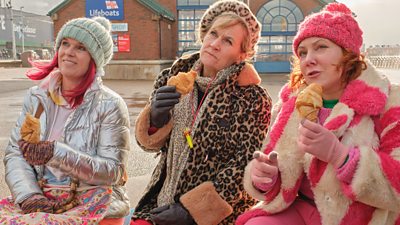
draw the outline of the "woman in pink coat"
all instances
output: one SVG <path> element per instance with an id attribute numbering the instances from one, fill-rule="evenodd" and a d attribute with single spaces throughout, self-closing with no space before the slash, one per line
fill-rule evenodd
<path id="1" fill-rule="evenodd" d="M 293 41 L 293 49 L 295 56 L 294 68 L 289 81 L 281 90 L 279 100 L 272 111 L 273 125 L 267 139 L 267 145 L 263 152 L 258 152 L 246 168 L 244 184 L 246 191 L 261 201 L 254 208 L 238 217 L 236 224 L 255 225 L 259 224 L 290 225 L 320 224 L 327 225 L 400 225 L 400 86 L 393 84 L 360 54 L 362 43 L 362 31 L 348 8 L 340 3 L 331 3 L 320 12 L 310 15 L 300 24 L 298 32 Z M 317 123 L 301 118 L 295 106 L 297 96 L 304 88 L 313 83 L 321 85 L 323 89 L 322 97 L 323 101 L 322 107 L 319 111 Z"/>

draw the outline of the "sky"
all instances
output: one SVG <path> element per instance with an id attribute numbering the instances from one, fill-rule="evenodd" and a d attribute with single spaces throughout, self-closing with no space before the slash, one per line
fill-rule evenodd
<path id="1" fill-rule="evenodd" d="M 339 2 L 346 4 L 357 16 L 357 20 L 361 28 L 364 32 L 364 42 L 366 47 L 378 44 L 400 44 L 400 25 L 395 21 L 399 21 L 400 0 L 337 0 Z M 22 6 L 24 6 L 23 10 L 29 12 L 44 15 L 64 0 L 12 0 L 13 8 L 18 10 Z M 0 0 L 2 2 L 5 0 Z"/>

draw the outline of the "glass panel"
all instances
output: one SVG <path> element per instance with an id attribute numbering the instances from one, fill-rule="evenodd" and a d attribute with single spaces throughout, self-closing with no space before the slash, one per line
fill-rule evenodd
<path id="1" fill-rule="evenodd" d="M 271 36 L 271 43 L 286 43 L 286 39 L 285 37 L 287 36 Z"/>
<path id="2" fill-rule="evenodd" d="M 290 52 L 292 52 L 292 45 L 289 43 L 287 43 L 286 48 L 286 52 L 292 53 Z"/>
<path id="3" fill-rule="evenodd" d="M 216 1 L 214 0 L 200 0 L 200 5 L 210 5 Z"/>
<path id="4" fill-rule="evenodd" d="M 195 13 L 195 19 L 200 20 L 201 20 L 202 17 L 205 11 L 206 10 L 196 10 Z"/>
<path id="5" fill-rule="evenodd" d="M 184 30 L 185 22 L 186 21 L 179 21 L 178 26 L 178 30 Z"/>
<path id="6" fill-rule="evenodd" d="M 179 37 L 179 41 L 185 40 L 186 41 L 194 41 L 195 39 L 195 33 L 191 31 L 180 31 L 178 37 Z"/>
<path id="7" fill-rule="evenodd" d="M 297 24 L 289 24 L 288 27 L 288 31 L 297 31 Z"/>
<path id="8" fill-rule="evenodd" d="M 267 23 L 265 24 L 270 24 L 272 22 L 273 18 L 270 14 L 266 14 L 264 18 L 263 23 L 263 24 Z"/>
<path id="9" fill-rule="evenodd" d="M 269 52 L 269 45 L 259 45 L 258 48 L 258 52 L 260 53 L 264 53 Z"/>
<path id="10" fill-rule="evenodd" d="M 300 23 L 303 19 L 304 18 L 302 13 L 300 9 L 297 7 L 293 10 L 293 14 L 294 14 L 296 19 L 296 23 Z"/>
<path id="11" fill-rule="evenodd" d="M 260 40 L 260 44 L 266 44 L 270 43 L 270 36 L 261 36 Z"/>
<path id="12" fill-rule="evenodd" d="M 198 1 L 200 0 L 186 0 L 188 1 L 188 5 L 198 5 Z"/>
<path id="13" fill-rule="evenodd" d="M 287 36 L 287 43 L 293 43 L 294 36 Z"/>
<path id="14" fill-rule="evenodd" d="M 178 51 L 182 51 L 183 49 L 183 42 L 178 42 Z"/>
<path id="15" fill-rule="evenodd" d="M 286 17 L 288 21 L 288 23 L 296 23 L 296 19 L 294 15 L 295 14 L 290 14 Z"/>
<path id="16" fill-rule="evenodd" d="M 271 45 L 271 52 L 285 52 L 286 50 L 285 45 Z"/>
<path id="17" fill-rule="evenodd" d="M 269 24 L 263 24 L 262 29 L 263 32 L 270 32 L 271 30 L 271 25 Z"/>
<path id="18" fill-rule="evenodd" d="M 177 4 L 179 5 L 177 6 L 186 5 L 187 5 L 187 0 L 178 0 Z"/>
<path id="19" fill-rule="evenodd" d="M 273 19 L 272 30 L 273 31 L 279 31 L 277 32 L 283 31 L 287 31 L 287 23 L 286 18 L 282 17 L 283 16 L 278 16 Z"/>
<path id="20" fill-rule="evenodd" d="M 289 15 L 290 13 L 291 15 L 291 11 L 286 8 L 281 7 L 280 10 L 280 15 L 285 16 L 285 17 Z"/>
<path id="21" fill-rule="evenodd" d="M 194 11 L 190 10 L 180 10 L 178 11 L 179 19 L 192 19 L 193 17 Z"/>
<path id="22" fill-rule="evenodd" d="M 266 10 L 269 10 L 276 7 L 279 7 L 279 0 L 275 0 L 268 2 L 265 6 Z"/>
<path id="23" fill-rule="evenodd" d="M 279 7 L 274 7 L 276 8 L 273 8 L 268 12 L 273 16 L 279 15 Z"/>

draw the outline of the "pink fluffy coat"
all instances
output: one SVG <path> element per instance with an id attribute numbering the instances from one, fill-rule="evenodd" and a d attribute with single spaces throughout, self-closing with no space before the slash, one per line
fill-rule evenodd
<path id="1" fill-rule="evenodd" d="M 360 158 L 352 179 L 348 182 L 341 180 L 333 166 L 321 161 L 309 154 L 305 154 L 297 150 L 297 134 L 298 126 L 301 120 L 295 108 L 296 93 L 291 92 L 289 86 L 284 86 L 280 93 L 280 98 L 273 111 L 274 124 L 267 138 L 267 145 L 264 151 L 268 153 L 275 150 L 279 155 L 278 161 L 280 176 L 273 189 L 266 194 L 260 192 L 252 186 L 247 166 L 245 173 L 244 187 L 254 197 L 261 200 L 252 210 L 238 217 L 236 224 L 241 225 L 253 217 L 278 213 L 290 206 L 296 198 L 303 176 L 307 176 L 311 183 L 311 188 L 314 194 L 315 202 L 320 213 L 323 225 L 344 225 L 348 224 L 357 225 L 400 225 L 400 85 L 393 85 L 368 62 L 368 67 L 359 78 L 349 83 L 339 101 L 323 125 L 336 135 L 344 145 L 359 149 Z"/>

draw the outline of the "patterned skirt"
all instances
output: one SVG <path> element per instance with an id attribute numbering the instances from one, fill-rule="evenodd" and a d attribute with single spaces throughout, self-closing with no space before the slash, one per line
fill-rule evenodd
<path id="1" fill-rule="evenodd" d="M 53 214 L 41 212 L 37 212 L 24 215 L 18 205 L 15 205 L 11 197 L 0 200 L 0 224 L 20 225 L 25 224 L 65 225 L 81 225 L 98 224 L 104 217 L 111 200 L 112 188 L 98 187 L 93 189 L 82 191 L 78 191 L 76 198 L 79 203 L 79 205 L 61 214 Z M 60 189 L 51 189 L 43 193 L 47 198 L 61 201 L 69 196 L 68 191 Z"/>

